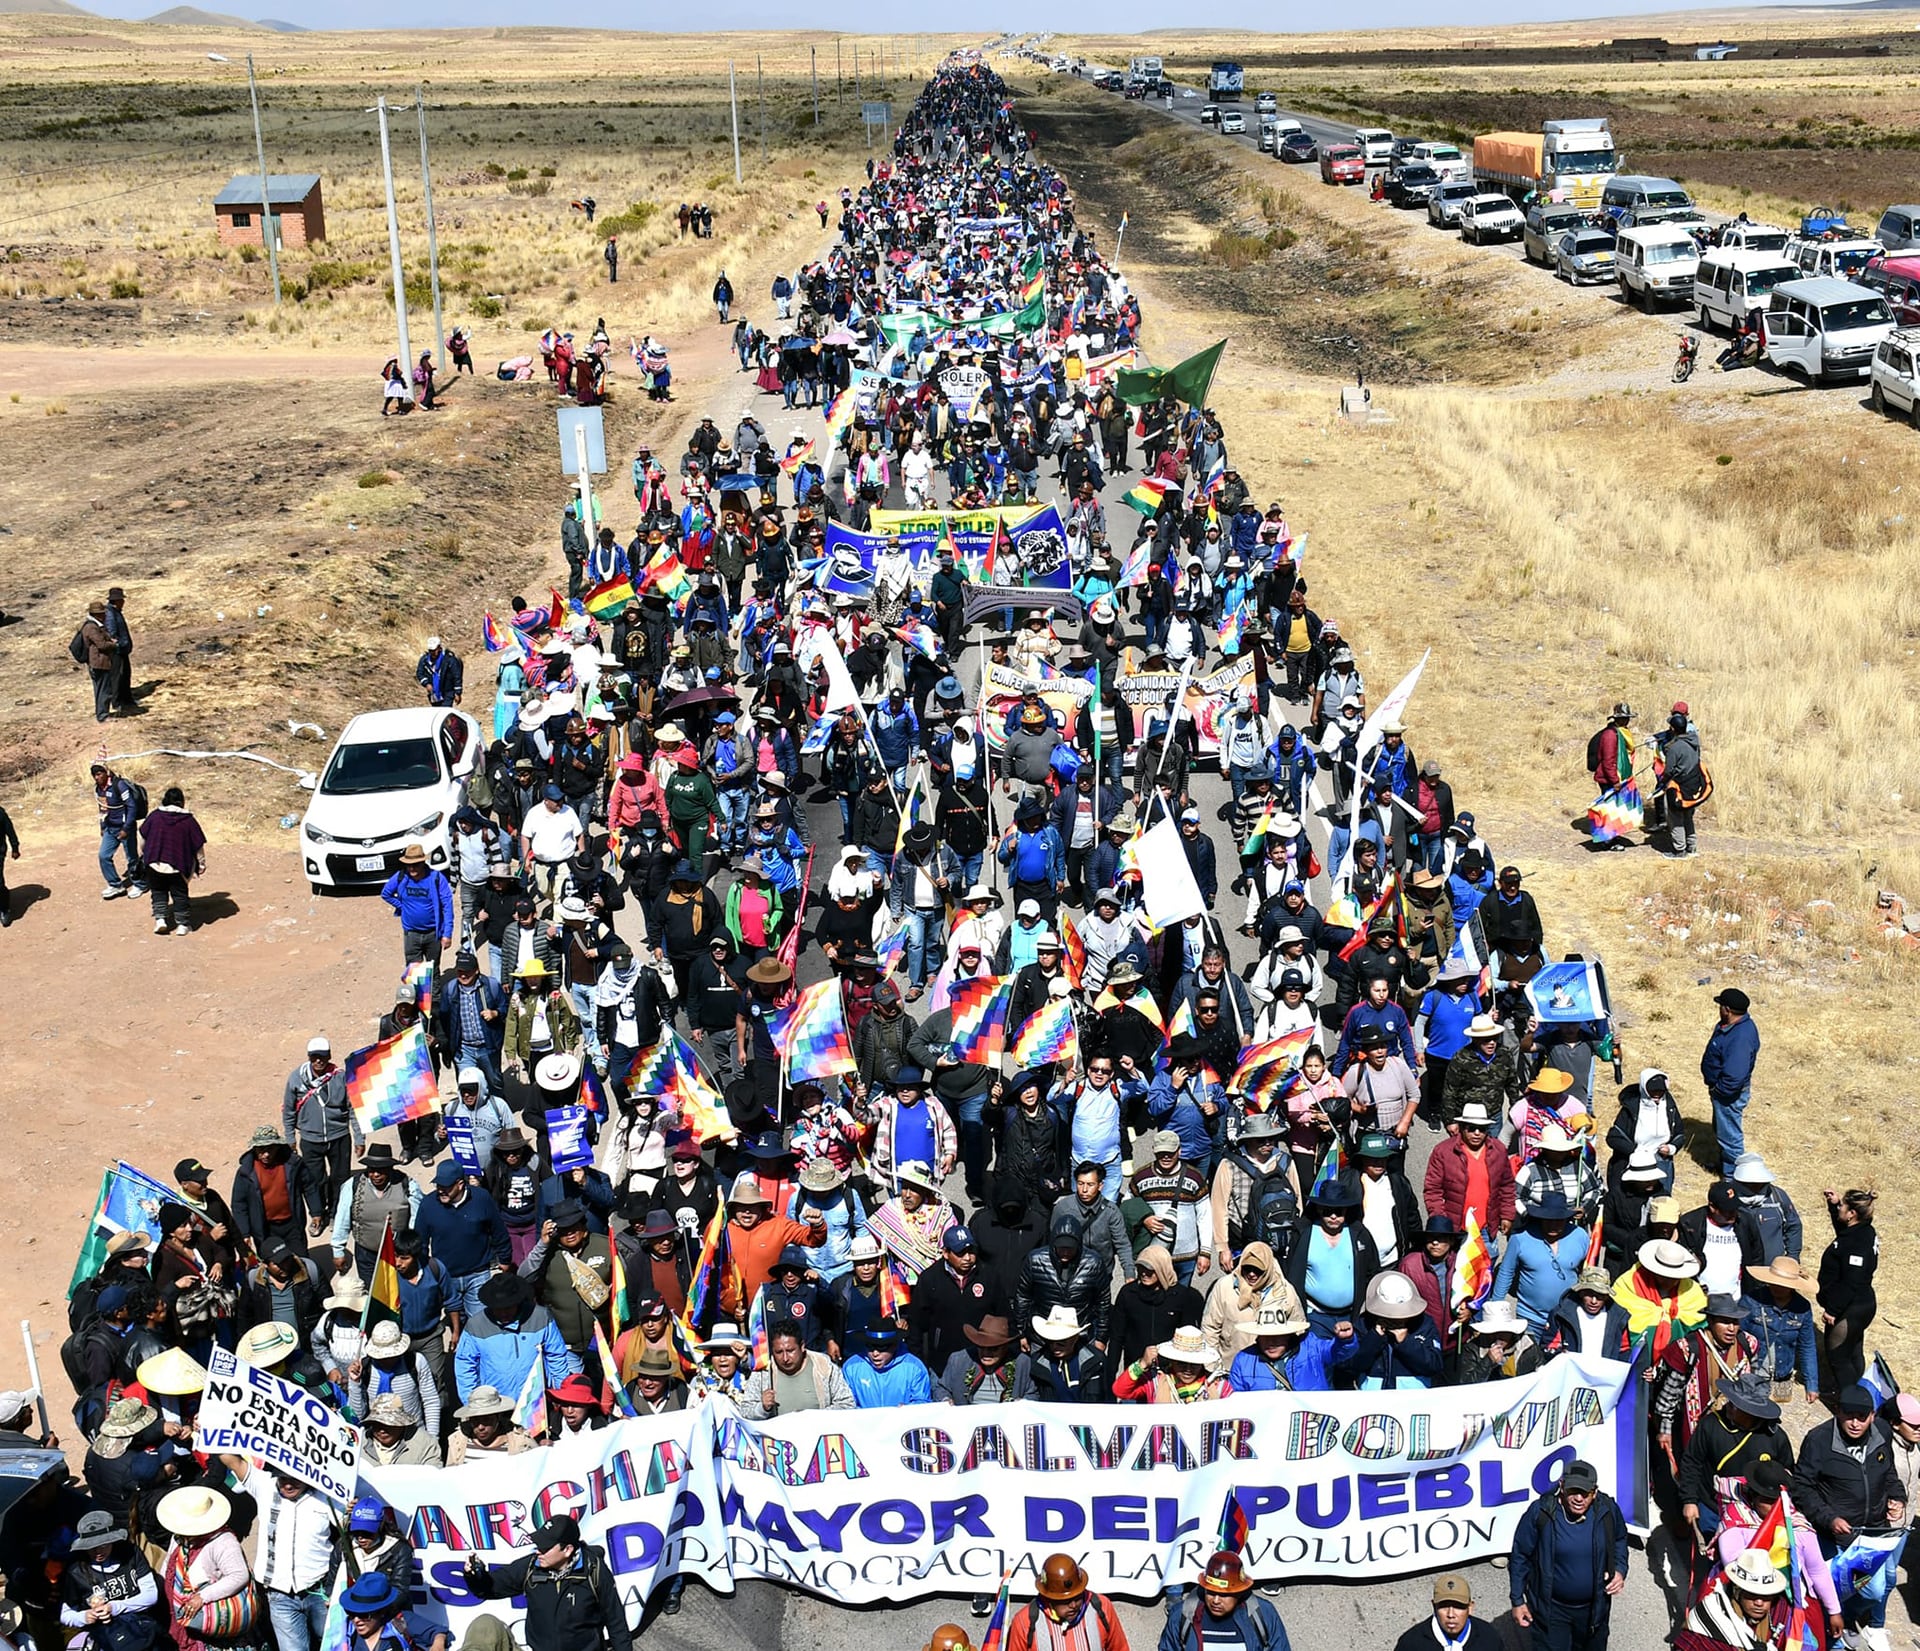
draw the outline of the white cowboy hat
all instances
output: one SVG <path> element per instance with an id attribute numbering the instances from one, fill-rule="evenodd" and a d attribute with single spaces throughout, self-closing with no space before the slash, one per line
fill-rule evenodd
<path id="1" fill-rule="evenodd" d="M 189 1537 L 209 1534 L 224 1527 L 230 1515 L 231 1505 L 227 1497 L 219 1490 L 203 1486 L 187 1486 L 170 1492 L 160 1500 L 155 1509 L 156 1517 L 164 1529 L 177 1536 Z"/>
<path id="2" fill-rule="evenodd" d="M 928 1164 L 910 1161 L 897 1165 L 894 1178 L 901 1186 L 912 1186 L 936 1196 L 940 1195 L 942 1190 L 941 1183 Z"/>
<path id="3" fill-rule="evenodd" d="M 1483 1305 L 1481 1316 L 1473 1322 L 1472 1327 L 1475 1333 L 1520 1335 L 1526 1333 L 1527 1327 L 1513 1298 L 1493 1298 Z"/>
<path id="4" fill-rule="evenodd" d="M 1702 1269 L 1702 1262 L 1683 1245 L 1674 1240 L 1664 1239 L 1652 1239 L 1643 1244 L 1636 1253 L 1637 1264 L 1644 1270 L 1665 1277 L 1688 1279 L 1696 1277 Z"/>
<path id="5" fill-rule="evenodd" d="M 1542 1151 L 1578 1151 L 1581 1143 L 1576 1136 L 1572 1135 L 1557 1121 L 1550 1121 L 1542 1128 L 1537 1147 Z"/>
<path id="6" fill-rule="evenodd" d="M 1291 1314 L 1277 1302 L 1269 1300 L 1263 1302 L 1256 1313 L 1255 1326 L 1256 1337 L 1263 1335 L 1304 1335 L 1309 1327 L 1307 1320 L 1296 1314 Z"/>
<path id="7" fill-rule="evenodd" d="M 1034 1333 L 1047 1341 L 1065 1341 L 1085 1334 L 1085 1328 L 1080 1322 L 1076 1308 L 1057 1303 L 1046 1315 L 1033 1318 L 1031 1322 Z"/>

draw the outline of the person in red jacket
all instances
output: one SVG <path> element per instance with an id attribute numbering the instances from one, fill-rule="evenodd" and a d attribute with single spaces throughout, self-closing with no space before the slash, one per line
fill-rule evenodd
<path id="1" fill-rule="evenodd" d="M 1400 1259 L 1396 1269 L 1411 1278 L 1424 1300 L 1428 1325 L 1445 1348 L 1456 1324 L 1472 1316 L 1471 1303 L 1462 1303 L 1457 1311 L 1451 1302 L 1457 1252 L 1463 1236 L 1458 1224 L 1444 1212 L 1430 1215 L 1423 1230 L 1421 1246 Z"/>
<path id="2" fill-rule="evenodd" d="M 1109 1600 L 1090 1590 L 1086 1573 L 1068 1554 L 1055 1553 L 1043 1561 L 1033 1602 L 1010 1611 L 1007 1651 L 1130 1651 L 1125 1632 Z"/>
<path id="3" fill-rule="evenodd" d="M 1464 1233 L 1469 1208 L 1487 1233 L 1507 1233 L 1515 1216 L 1514 1170 L 1507 1148 L 1490 1134 L 1494 1121 L 1482 1103 L 1468 1103 L 1458 1116 L 1457 1133 L 1443 1136 L 1428 1160 L 1423 1189 L 1426 1207 L 1431 1215 L 1446 1215 Z"/>

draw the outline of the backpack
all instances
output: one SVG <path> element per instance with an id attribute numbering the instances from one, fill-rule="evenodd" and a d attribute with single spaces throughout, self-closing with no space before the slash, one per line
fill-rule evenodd
<path id="1" fill-rule="evenodd" d="M 1597 772 L 1601 766 L 1603 757 L 1601 742 L 1604 735 L 1612 725 L 1608 724 L 1593 734 L 1588 741 L 1586 751 L 1586 768 L 1591 773 Z"/>
<path id="2" fill-rule="evenodd" d="M 82 1325 L 60 1344 L 58 1351 L 60 1361 L 74 1392 L 84 1399 L 92 1385 L 87 1368 L 87 1351 L 96 1343 L 116 1344 L 118 1339 L 98 1316 L 90 1316 Z"/>
<path id="3" fill-rule="evenodd" d="M 84 634 L 84 625 L 75 632 L 69 644 L 69 655 L 76 663 L 84 665 L 89 662 L 90 652 Z"/>
<path id="4" fill-rule="evenodd" d="M 1255 1239 L 1266 1243 L 1273 1252 L 1277 1263 L 1286 1262 L 1298 1232 L 1300 1213 L 1299 1202 L 1283 1174 L 1263 1174 L 1243 1156 L 1235 1154 L 1231 1160 L 1253 1178 L 1247 1212 L 1237 1230 L 1230 1224 L 1228 1242 L 1236 1251 Z"/>
<path id="5" fill-rule="evenodd" d="M 1063 741 L 1054 747 L 1049 759 L 1049 767 L 1058 778 L 1063 788 L 1074 784 L 1084 760 L 1080 752 L 1073 746 Z"/>
<path id="6" fill-rule="evenodd" d="M 138 782 L 121 777 L 121 782 L 130 794 L 132 802 L 132 821 L 137 822 L 147 817 L 149 810 L 149 798 L 145 787 Z"/>

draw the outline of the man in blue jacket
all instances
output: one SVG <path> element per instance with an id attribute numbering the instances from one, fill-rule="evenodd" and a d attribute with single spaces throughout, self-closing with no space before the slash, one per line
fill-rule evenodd
<path id="1" fill-rule="evenodd" d="M 442 1263 L 449 1277 L 445 1303 L 459 1330 L 459 1319 L 478 1312 L 480 1288 L 495 1270 L 511 1264 L 511 1246 L 504 1220 L 492 1196 L 470 1181 L 450 1157 L 436 1166 L 433 1198 L 423 1198 L 415 1217 L 415 1231 L 427 1242 L 432 1258 Z"/>
<path id="2" fill-rule="evenodd" d="M 499 1062 L 503 1046 L 505 1000 L 500 984 L 480 972 L 476 954 L 464 949 L 456 955 L 454 976 L 437 986 L 434 1006 L 435 1030 L 441 1049 L 447 1052 L 456 1068 L 477 1068 L 486 1076 L 489 1095 L 502 1093 L 503 1085 Z"/>
<path id="3" fill-rule="evenodd" d="M 1745 1152 L 1743 1119 L 1750 1100 L 1752 1078 L 1761 1044 L 1758 1028 L 1749 1016 L 1750 1000 L 1745 992 L 1730 986 L 1713 999 L 1719 1010 L 1719 1021 L 1703 1053 L 1700 1068 L 1712 1105 L 1715 1135 L 1722 1161 L 1714 1174 L 1729 1176 Z"/>
<path id="4" fill-rule="evenodd" d="M 876 1324 L 865 1331 L 860 1352 L 846 1359 L 843 1373 L 858 1408 L 888 1408 L 906 1404 L 929 1403 L 932 1399 L 932 1379 L 925 1363 L 904 1348 L 904 1333 L 893 1324 Z"/>
<path id="5" fill-rule="evenodd" d="M 1509 1560 L 1510 1599 L 1516 1624 L 1530 1630 L 1533 1651 L 1607 1651 L 1612 1599 L 1625 1589 L 1628 1560 L 1627 1530 L 1617 1502 L 1600 1490 L 1598 1475 L 1593 1465 L 1577 1459 L 1567 1465 L 1556 1488 L 1538 1498 L 1520 1518 Z"/>
<path id="6" fill-rule="evenodd" d="M 395 912 L 402 925 L 404 963 L 427 960 L 438 970 L 443 947 L 451 943 L 454 931 L 454 904 L 450 882 L 444 874 L 429 867 L 424 846 L 411 841 L 400 855 L 400 866 L 383 887 L 381 897 Z"/>
<path id="7" fill-rule="evenodd" d="M 1290 1651 L 1290 1641 L 1278 1612 L 1268 1600 L 1253 1597 L 1253 1583 L 1237 1553 L 1223 1550 L 1210 1557 L 1194 1589 L 1171 1588 L 1168 1593 L 1168 1614 L 1157 1651 L 1214 1651 L 1237 1642 L 1242 1651 Z"/>
<path id="8" fill-rule="evenodd" d="M 480 1311 L 465 1325 L 452 1355 L 456 1389 L 463 1405 L 477 1387 L 492 1387 L 504 1394 L 519 1394 L 537 1358 L 544 1363 L 543 1385 L 549 1389 L 584 1370 L 580 1358 L 569 1350 L 558 1326 L 546 1308 L 537 1304 L 531 1283 L 510 1271 L 490 1278 L 478 1291 Z"/>

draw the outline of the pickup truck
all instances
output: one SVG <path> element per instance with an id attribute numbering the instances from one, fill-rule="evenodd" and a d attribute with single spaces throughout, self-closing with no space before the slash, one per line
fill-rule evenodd
<path id="1" fill-rule="evenodd" d="M 1554 264 L 1556 244 L 1562 235 L 1585 226 L 1587 219 L 1585 212 L 1576 204 L 1535 201 L 1526 211 L 1522 237 L 1523 254 L 1527 261 L 1549 267 Z"/>
<path id="2" fill-rule="evenodd" d="M 1524 221 L 1518 207 L 1507 195 L 1495 193 L 1479 193 L 1473 195 L 1462 204 L 1459 217 L 1461 240 L 1477 245 L 1492 241 L 1521 239 L 1524 231 Z"/>
<path id="3" fill-rule="evenodd" d="M 1320 172 L 1323 183 L 1331 184 L 1361 184 L 1365 178 L 1365 164 L 1360 147 L 1351 143 L 1330 143 L 1322 148 L 1320 154 Z"/>
<path id="4" fill-rule="evenodd" d="M 1878 242 L 1864 238 L 1824 240 L 1793 239 L 1787 245 L 1784 255 L 1810 277 L 1829 276 L 1847 280 L 1857 280 L 1871 259 L 1882 254 L 1883 250 Z"/>

